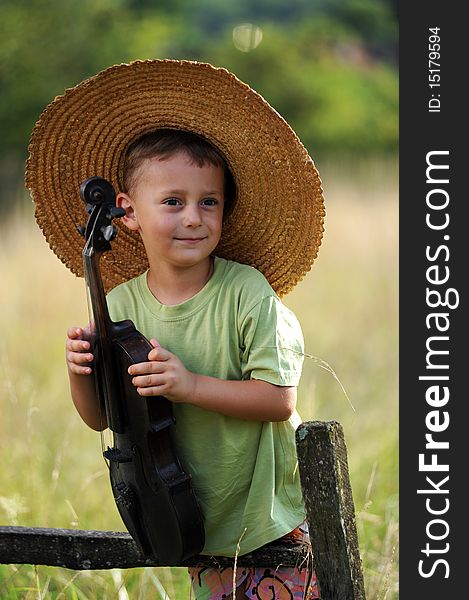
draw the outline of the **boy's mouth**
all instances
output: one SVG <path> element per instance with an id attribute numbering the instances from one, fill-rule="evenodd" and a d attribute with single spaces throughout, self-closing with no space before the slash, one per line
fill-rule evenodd
<path id="1" fill-rule="evenodd" d="M 206 239 L 205 237 L 201 237 L 193 238 L 185 237 L 183 238 L 174 238 L 178 241 L 189 244 L 196 244 Z"/>

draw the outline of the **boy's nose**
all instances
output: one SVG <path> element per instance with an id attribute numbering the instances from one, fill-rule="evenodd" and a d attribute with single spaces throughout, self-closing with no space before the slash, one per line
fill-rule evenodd
<path id="1" fill-rule="evenodd" d="M 200 225 L 202 221 L 200 213 L 200 209 L 198 205 L 189 205 L 185 207 L 184 214 L 183 222 L 185 226 L 190 227 L 195 227 Z"/>

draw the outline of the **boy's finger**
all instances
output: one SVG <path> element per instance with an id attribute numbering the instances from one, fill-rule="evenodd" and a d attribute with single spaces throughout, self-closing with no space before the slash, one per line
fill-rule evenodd
<path id="1" fill-rule="evenodd" d="M 163 388 L 164 388 L 165 384 L 164 376 L 160 375 L 149 375 L 145 376 L 134 377 L 132 380 L 132 384 L 136 387 L 139 394 L 142 395 L 160 395 Z"/>
<path id="2" fill-rule="evenodd" d="M 82 331 L 81 328 L 77 327 L 72 327 L 67 329 L 67 337 L 71 338 L 72 339 L 77 339 L 82 335 Z"/>
<path id="3" fill-rule="evenodd" d="M 134 377 L 133 376 L 132 382 L 135 387 L 141 387 L 141 388 L 153 386 L 156 378 L 152 375 L 150 374 L 146 374 L 148 375 L 141 375 Z"/>
<path id="4" fill-rule="evenodd" d="M 157 346 L 150 351 L 148 355 L 148 360 L 151 361 L 167 361 L 172 355 L 169 351 L 164 348 L 160 346 Z"/>
<path id="5" fill-rule="evenodd" d="M 93 354 L 89 353 L 90 354 L 86 354 L 81 352 L 76 352 L 70 351 L 72 352 L 69 352 L 67 357 L 69 361 L 70 362 L 74 364 L 85 364 L 90 363 L 94 360 Z"/>
<path id="6" fill-rule="evenodd" d="M 131 375 L 143 375 L 148 374 L 161 373 L 164 371 L 164 367 L 158 362 L 145 362 L 141 363 L 137 363 L 132 365 L 128 368 L 128 373 Z"/>
<path id="7" fill-rule="evenodd" d="M 81 340 L 82 339 L 68 339 L 66 345 L 67 349 L 73 352 L 85 352 L 89 350 L 90 346 L 89 342 Z"/>
<path id="8" fill-rule="evenodd" d="M 72 372 L 79 375 L 90 375 L 92 372 L 92 368 L 88 366 L 79 366 L 75 364 L 71 363 L 69 367 L 71 372 Z"/>

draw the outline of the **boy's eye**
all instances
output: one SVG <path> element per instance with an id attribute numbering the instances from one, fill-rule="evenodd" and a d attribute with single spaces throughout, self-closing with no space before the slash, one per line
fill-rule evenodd
<path id="1" fill-rule="evenodd" d="M 218 200 L 214 198 L 205 198 L 202 202 L 203 205 L 208 206 L 214 206 L 218 204 Z"/>
<path id="2" fill-rule="evenodd" d="M 164 200 L 164 204 L 171 206 L 176 206 L 182 203 L 181 202 L 178 198 L 168 198 Z"/>

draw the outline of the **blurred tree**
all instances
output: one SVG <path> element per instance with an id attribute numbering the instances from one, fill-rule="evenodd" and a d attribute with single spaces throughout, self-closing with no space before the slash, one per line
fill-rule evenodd
<path id="1" fill-rule="evenodd" d="M 223 43 L 214 43 L 207 50 L 207 59 L 214 64 L 230 69 L 265 97 L 291 125 L 314 156 L 332 154 L 348 154 L 396 151 L 398 142 L 398 98 L 397 75 L 394 69 L 373 59 L 364 46 L 358 34 L 352 35 L 345 25 L 325 17 L 307 21 L 301 26 L 289 28 L 272 25 L 264 27 L 262 44 L 248 54 L 235 49 L 227 33 Z"/>
<path id="2" fill-rule="evenodd" d="M 24 161 L 27 155 L 27 144 L 34 124 L 47 104 L 58 94 L 109 65 L 134 59 L 158 57 L 168 54 L 172 40 L 182 37 L 180 22 L 154 11 L 141 13 L 131 12 L 128 0 L 68 0 L 52 2 L 48 0 L 0 0 L 0 179 L 3 192 L 0 196 L 0 205 L 4 205 L 21 190 Z"/>
<path id="3" fill-rule="evenodd" d="M 140 19 L 130 12 L 123 0 L 68 0 L 64 2 L 56 2 L 53 11 L 49 0 L 1 0 L 0 39 L 0 120 L 2 132 L 0 143 L 0 153 L 23 150 L 33 125 L 42 110 L 56 95 L 85 78 L 112 64 L 142 57 L 146 54 L 160 55 L 165 43 L 175 32 L 164 18 Z"/>
<path id="4" fill-rule="evenodd" d="M 225 30 L 240 22 L 252 22 L 262 27 L 270 23 L 281 25 L 282 27 L 299 26 L 306 21 L 324 18 L 343 24 L 350 32 L 357 32 L 371 53 L 376 52 L 379 57 L 397 63 L 397 40 L 398 36 L 397 25 L 396 0 L 288 0 L 237 0 L 237 2 L 222 2 L 215 0 L 178 0 L 182 17 L 194 23 L 209 36 L 218 36 L 223 34 Z M 134 0 L 138 4 L 143 0 Z"/>
<path id="5" fill-rule="evenodd" d="M 395 2 L 388 0 L 333 0 L 330 4 L 330 12 L 333 17 L 346 24 L 359 34 L 372 55 L 378 58 L 383 58 L 389 61 L 397 62 L 397 48 L 398 44 L 397 25 L 395 10 Z"/>
<path id="6" fill-rule="evenodd" d="M 397 17 L 396 0 L 239 0 L 235 3 L 216 0 L 175 0 L 170 3 L 162 0 L 0 0 L 0 176 L 3 187 L 8 186 L 8 177 L 19 179 L 31 129 L 44 107 L 59 93 L 112 64 L 147 58 L 182 58 L 206 61 L 229 68 L 263 95 L 292 125 L 307 146 L 316 152 L 394 152 L 397 147 L 397 76 L 395 59 L 397 52 Z M 241 52 L 234 47 L 232 36 L 233 28 L 243 22 L 251 22 L 262 29 L 263 41 L 249 52 Z"/>

